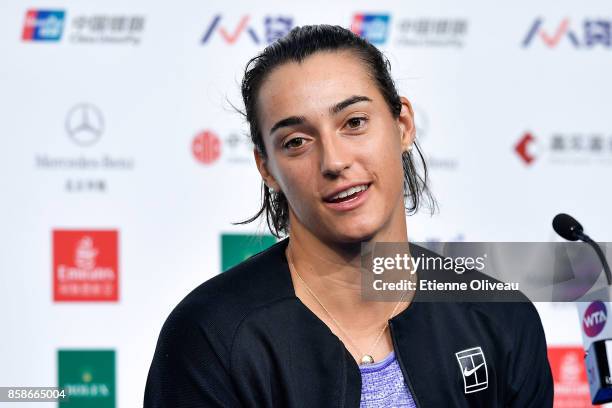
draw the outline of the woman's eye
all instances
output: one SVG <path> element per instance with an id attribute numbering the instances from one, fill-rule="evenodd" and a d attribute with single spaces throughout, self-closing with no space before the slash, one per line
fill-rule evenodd
<path id="1" fill-rule="evenodd" d="M 283 146 L 284 148 L 288 149 L 295 148 L 299 148 L 303 143 L 304 139 L 300 137 L 296 137 L 286 142 Z"/>
<path id="2" fill-rule="evenodd" d="M 364 117 L 356 117 L 349 119 L 347 122 L 347 126 L 351 129 L 357 129 L 361 127 L 366 124 L 367 119 Z"/>

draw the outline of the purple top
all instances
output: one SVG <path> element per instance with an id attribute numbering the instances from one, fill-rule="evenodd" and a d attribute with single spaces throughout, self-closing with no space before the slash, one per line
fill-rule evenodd
<path id="1" fill-rule="evenodd" d="M 392 351 L 385 359 L 377 363 L 359 366 L 362 378 L 361 402 L 360 408 L 379 408 L 394 407 L 417 408 L 411 394 L 406 384 L 394 351 Z"/>

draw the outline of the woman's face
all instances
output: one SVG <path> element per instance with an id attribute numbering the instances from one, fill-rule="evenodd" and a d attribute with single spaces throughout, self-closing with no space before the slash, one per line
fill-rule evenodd
<path id="1" fill-rule="evenodd" d="M 294 62 L 285 63 L 272 71 L 261 86 L 258 96 L 258 118 L 267 156 L 267 161 L 256 153 L 257 165 L 267 185 L 283 192 L 289 203 L 289 220 L 292 234 L 303 227 L 321 239 L 337 242 L 356 242 L 384 236 L 385 230 L 405 221 L 403 194 L 403 180 L 402 153 L 412 144 L 414 137 L 413 115 L 409 102 L 402 97 L 402 111 L 399 118 L 394 118 L 386 102 L 361 61 L 347 51 L 339 52 L 318 52 L 308 57 L 300 63 Z"/>

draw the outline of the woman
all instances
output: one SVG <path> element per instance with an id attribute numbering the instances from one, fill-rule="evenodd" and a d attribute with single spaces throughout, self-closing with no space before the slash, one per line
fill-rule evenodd
<path id="1" fill-rule="evenodd" d="M 552 385 L 544 335 L 537 312 L 531 303 L 412 303 L 410 293 L 396 302 L 366 301 L 361 298 L 360 244 L 376 242 L 408 242 L 406 211 L 416 211 L 423 198 L 430 198 L 425 180 L 417 175 L 413 157 L 416 147 L 413 113 L 408 99 L 398 96 L 389 72 L 388 62 L 376 48 L 342 27 L 321 25 L 297 28 L 250 61 L 241 87 L 255 150 L 255 159 L 264 184 L 262 209 L 248 223 L 264 213 L 271 231 L 278 237 L 288 234 L 286 239 L 198 287 L 177 306 L 163 327 L 149 374 L 145 396 L 146 407 L 246 406 L 261 407 L 394 406 L 415 407 L 552 407 Z"/>

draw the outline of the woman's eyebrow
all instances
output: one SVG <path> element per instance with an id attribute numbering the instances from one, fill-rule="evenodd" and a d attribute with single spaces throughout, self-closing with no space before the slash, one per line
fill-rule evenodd
<path id="1" fill-rule="evenodd" d="M 329 110 L 331 114 L 336 114 L 344 109 L 349 106 L 356 103 L 365 101 L 372 102 L 371 98 L 366 96 L 358 95 L 354 95 L 332 106 Z M 279 121 L 274 124 L 271 128 L 269 133 L 270 135 L 280 128 L 285 127 L 294 126 L 303 124 L 306 120 L 304 116 L 290 116 Z"/>
<path id="2" fill-rule="evenodd" d="M 285 127 L 293 126 L 303 124 L 306 120 L 304 116 L 292 116 L 283 119 L 279 121 L 275 124 L 272 127 L 269 133 L 270 135 L 274 132 L 280 128 Z"/>
<path id="3" fill-rule="evenodd" d="M 354 95 L 336 104 L 330 108 L 330 113 L 332 114 L 336 114 L 338 113 L 347 107 L 353 104 L 364 101 L 372 102 L 372 101 L 369 97 L 365 96 L 358 95 Z"/>

